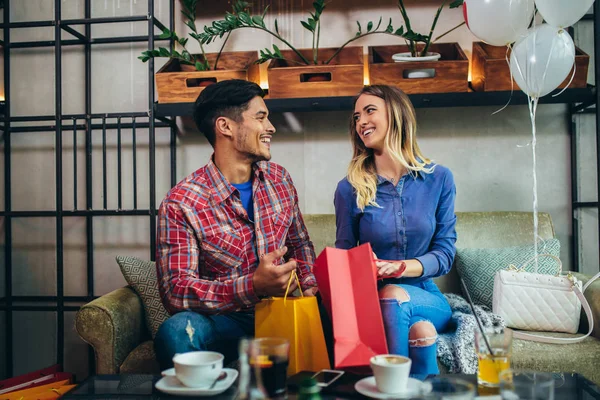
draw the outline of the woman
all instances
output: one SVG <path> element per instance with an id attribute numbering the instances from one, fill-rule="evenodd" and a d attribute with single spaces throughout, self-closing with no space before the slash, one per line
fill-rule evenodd
<path id="1" fill-rule="evenodd" d="M 422 155 L 416 140 L 416 122 L 415 111 L 408 97 L 399 89 L 389 86 L 372 85 L 364 87 L 355 100 L 350 132 L 354 152 L 346 178 L 339 182 L 334 199 L 337 226 L 336 247 L 346 249 L 369 242 L 377 258 L 391 261 L 377 261 L 378 275 L 384 278 L 379 285 L 379 294 L 385 329 L 390 353 L 411 357 L 413 375 L 437 374 L 436 342 L 437 332 L 443 330 L 451 316 L 450 306 L 431 278 L 449 273 L 454 258 L 456 241 L 454 205 L 456 192 L 453 177 L 449 169 L 433 163 Z M 400 278 L 389 278 L 404 269 Z"/>

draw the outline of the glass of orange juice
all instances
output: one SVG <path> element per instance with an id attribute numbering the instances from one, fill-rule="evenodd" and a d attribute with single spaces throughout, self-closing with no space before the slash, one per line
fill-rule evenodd
<path id="1" fill-rule="evenodd" d="M 493 353 L 491 353 L 481 333 L 478 329 L 475 332 L 475 348 L 478 359 L 478 371 L 477 378 L 478 386 L 497 388 L 499 385 L 499 376 L 502 371 L 509 369 L 511 365 L 512 347 L 512 330 L 508 329 L 484 328 L 486 338 Z"/>

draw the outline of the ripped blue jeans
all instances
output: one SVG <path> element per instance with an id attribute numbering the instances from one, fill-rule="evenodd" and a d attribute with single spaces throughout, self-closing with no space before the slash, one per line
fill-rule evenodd
<path id="1" fill-rule="evenodd" d="M 421 321 L 429 321 L 434 327 L 437 332 L 443 331 L 451 317 L 451 309 L 447 301 L 431 279 L 414 285 L 400 284 L 392 284 L 405 290 L 410 300 L 406 301 L 389 298 L 380 299 L 384 325 L 390 353 L 407 356 L 412 360 L 411 375 L 422 377 L 431 374 L 439 374 L 436 355 L 437 345 L 437 335 L 419 340 L 409 340 L 410 330 L 413 325 Z"/>
<path id="2" fill-rule="evenodd" d="M 221 352 L 225 357 L 224 366 L 238 359 L 238 343 L 241 338 L 254 336 L 254 314 L 238 312 L 221 315 L 203 315 L 189 311 L 174 314 L 160 326 L 154 340 L 154 346 L 157 359 L 162 371 L 173 366 L 172 358 L 177 353 L 183 353 L 191 351 L 206 350 Z"/>

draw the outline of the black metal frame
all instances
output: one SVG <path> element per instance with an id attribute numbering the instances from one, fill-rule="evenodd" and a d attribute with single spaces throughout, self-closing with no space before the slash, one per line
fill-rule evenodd
<path id="1" fill-rule="evenodd" d="M 167 127 L 171 129 L 170 149 L 171 153 L 171 185 L 175 184 L 175 145 L 176 133 L 174 124 L 168 120 L 156 122 L 154 112 L 154 63 L 152 59 L 148 62 L 148 86 L 149 100 L 147 112 L 131 112 L 100 114 L 92 114 L 91 93 L 91 54 L 93 45 L 98 44 L 148 41 L 148 49 L 153 49 L 155 40 L 166 40 L 154 35 L 154 26 L 162 30 L 165 26 L 154 17 L 154 0 L 148 0 L 148 14 L 138 16 L 106 18 L 91 18 L 91 0 L 85 0 L 84 19 L 61 20 L 61 1 L 55 1 L 54 20 L 11 23 L 9 19 L 11 0 L 5 0 L 4 5 L 4 19 L 0 27 L 3 31 L 4 75 L 5 103 L 0 103 L 3 125 L 1 129 L 4 141 L 4 174 L 5 210 L 0 212 L 0 216 L 5 222 L 5 296 L 0 299 L 0 311 L 4 311 L 6 316 L 6 375 L 13 376 L 13 311 L 55 311 L 57 315 L 57 363 L 62 364 L 64 360 L 64 311 L 78 311 L 80 306 L 94 299 L 93 286 L 94 265 L 93 261 L 94 217 L 111 215 L 128 216 L 142 216 L 150 219 L 150 259 L 154 260 L 156 228 L 155 127 Z M 56 209 L 52 211 L 13 211 L 11 201 L 11 135 L 20 132 L 53 132 L 55 136 Z M 56 296 L 14 296 L 12 290 L 12 218 L 49 217 L 56 219 Z M 55 115 L 10 117 L 10 49 L 50 47 L 55 49 Z M 87 258 L 87 296 L 64 296 L 63 219 L 71 216 L 86 217 Z M 62 46 L 83 45 L 85 54 L 85 114 L 62 114 Z M 147 128 L 149 136 L 149 209 L 140 209 L 137 205 L 137 169 L 135 136 L 137 128 Z M 133 137 L 133 209 L 122 209 L 121 158 L 121 129 L 131 129 Z M 118 207 L 114 209 L 107 208 L 106 147 L 106 129 L 117 129 L 118 181 L 117 185 Z M 62 131 L 73 131 L 74 210 L 63 210 L 63 182 L 62 175 L 63 153 Z M 148 32 L 147 36 L 110 37 L 92 38 L 90 24 L 96 24 L 147 21 Z M 92 209 L 92 136 L 102 134 L 103 180 L 104 201 L 102 209 Z M 85 130 L 86 203 L 84 208 L 77 208 L 77 132 Z M 10 34 L 11 29 L 54 26 L 55 40 L 11 43 Z M 174 0 L 170 0 L 169 28 L 174 28 Z M 46 122 L 51 124 L 12 127 L 10 123 Z M 94 374 L 94 356 L 90 346 L 89 373 Z M 72 34 L 76 39 L 60 39 L 62 30 Z M 85 33 L 81 34 L 72 28 L 73 25 L 84 25 Z"/>
<path id="2" fill-rule="evenodd" d="M 415 108 L 467 107 L 482 106 L 502 106 L 510 100 L 510 105 L 520 105 L 527 104 L 527 97 L 520 89 L 515 91 L 481 92 L 436 93 L 426 94 L 410 94 L 409 97 Z M 353 96 L 340 96 L 338 97 L 289 98 L 274 99 L 266 98 L 265 102 L 271 112 L 296 112 L 319 111 L 337 111 L 348 110 L 352 108 Z M 577 103 L 579 107 L 584 109 L 596 101 L 595 87 L 590 86 L 586 88 L 567 89 L 560 95 L 555 97 L 545 96 L 540 99 L 540 104 Z M 155 117 L 178 116 L 192 115 L 193 102 L 186 103 L 155 104 Z"/>
<path id="3" fill-rule="evenodd" d="M 570 136 L 571 169 L 572 231 L 571 243 L 573 251 L 572 254 L 572 266 L 574 271 L 580 271 L 579 260 L 580 251 L 579 246 L 579 229 L 578 210 L 588 208 L 595 208 L 598 212 L 598 231 L 600 236 L 600 120 L 600 114 L 597 109 L 600 102 L 600 94 L 597 89 L 600 82 L 600 44 L 600 3 L 594 2 L 594 15 L 586 14 L 583 19 L 593 21 L 594 25 L 594 49 L 595 61 L 594 65 L 595 87 L 592 94 L 593 98 L 577 106 L 570 104 L 568 115 L 568 124 Z M 576 123 L 573 118 L 576 114 L 590 114 L 595 113 L 596 131 L 596 152 L 597 194 L 596 201 L 592 201 L 584 202 L 579 200 L 579 190 L 578 161 L 577 156 L 578 152 Z"/>
<path id="4" fill-rule="evenodd" d="M 148 60 L 148 90 L 149 96 L 148 113 L 130 112 L 103 114 L 91 114 L 91 54 L 93 45 L 98 44 L 148 41 L 148 49 L 153 49 L 155 40 L 162 40 L 154 34 L 154 27 L 165 28 L 154 16 L 154 0 L 148 0 L 148 15 L 111 18 L 91 18 L 91 0 L 85 0 L 85 17 L 81 19 L 61 20 L 61 1 L 55 1 L 55 20 L 10 23 L 9 15 L 11 0 L 5 0 L 4 5 L 4 18 L 1 26 L 5 40 L 0 41 L 4 56 L 4 83 L 6 103 L 0 103 L 3 124 L 0 128 L 4 141 L 4 176 L 5 210 L 0 213 L 5 222 L 5 296 L 0 299 L 0 310 L 6 313 L 6 372 L 9 377 L 13 375 L 13 311 L 57 311 L 57 362 L 62 364 L 64 355 L 64 311 L 78 311 L 81 305 L 95 298 L 93 291 L 94 264 L 93 259 L 94 227 L 93 223 L 96 216 L 120 215 L 142 216 L 150 219 L 150 259 L 154 259 L 156 237 L 155 127 L 170 127 L 170 184 L 174 186 L 176 177 L 176 129 L 172 120 L 164 117 L 191 114 L 191 103 L 179 104 L 154 104 L 154 61 Z M 56 150 L 56 211 L 13 211 L 11 201 L 11 135 L 20 132 L 54 132 Z M 57 296 L 13 296 L 11 284 L 12 276 L 12 218 L 47 217 L 56 218 Z M 15 117 L 10 116 L 10 49 L 17 48 L 50 47 L 55 47 L 56 106 L 54 115 Z M 135 137 L 135 128 L 148 128 L 150 157 L 149 164 L 150 189 L 149 209 L 137 208 L 137 176 L 134 141 L 134 156 L 133 209 L 123 209 L 120 161 L 121 153 L 121 129 L 131 129 Z M 593 86 L 583 89 L 568 89 L 559 97 L 545 96 L 540 102 L 569 103 L 568 114 L 571 138 L 571 150 L 574 269 L 578 270 L 578 245 L 576 211 L 584 207 L 598 208 L 598 202 L 579 202 L 577 190 L 577 148 L 572 116 L 576 113 L 596 113 L 596 125 L 598 185 L 600 191 L 600 115 L 590 106 L 600 102 L 600 94 Z M 72 216 L 85 217 L 87 246 L 87 296 L 65 296 L 63 288 L 63 219 Z M 103 177 L 104 204 L 102 209 L 92 209 L 92 135 L 101 133 L 103 140 L 103 164 L 106 171 L 106 129 L 116 129 L 118 141 L 118 209 L 108 209 L 106 201 L 107 183 L 105 173 Z M 85 131 L 86 164 L 86 208 L 79 209 L 77 203 L 77 156 L 73 159 L 74 175 L 74 210 L 63 210 L 62 179 L 62 131 Z M 83 45 L 85 53 L 85 114 L 62 114 L 61 50 L 63 46 Z M 511 97 L 511 104 L 526 104 L 526 98 L 520 91 L 508 92 L 427 94 L 410 96 L 416 107 L 437 107 L 503 105 Z M 351 106 L 351 97 L 333 97 L 329 98 L 287 99 L 266 99 L 271 112 L 348 110 Z M 90 24 L 132 22 L 148 22 L 148 35 L 140 36 L 91 38 Z M 10 43 L 10 29 L 54 26 L 55 40 L 45 41 Z M 593 19 L 595 38 L 600 38 L 600 2 L 595 2 Z M 11 123 L 48 121 L 50 125 L 37 125 L 12 127 Z M 174 28 L 174 0 L 170 0 L 169 29 Z M 62 29 L 72 35 L 76 39 L 59 40 Z M 94 374 L 94 358 L 90 347 L 89 372 Z M 85 34 L 80 33 L 71 28 L 72 25 L 85 25 Z M 596 83 L 600 77 L 600 60 L 595 63 Z M 595 40 L 595 54 L 600 56 L 600 40 Z M 139 121 L 148 118 L 147 122 Z"/>

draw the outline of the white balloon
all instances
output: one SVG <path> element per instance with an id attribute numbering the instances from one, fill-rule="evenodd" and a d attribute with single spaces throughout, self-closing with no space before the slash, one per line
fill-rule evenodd
<path id="1" fill-rule="evenodd" d="M 574 65 L 575 55 L 575 46 L 570 36 L 565 30 L 551 26 L 547 24 L 542 24 L 530 30 L 527 36 L 516 43 L 513 48 L 510 59 L 510 68 L 516 82 L 525 93 L 532 97 L 542 97 L 557 88 L 566 78 Z"/>
<path id="2" fill-rule="evenodd" d="M 463 5 L 463 14 L 468 27 L 473 34 L 481 40 L 489 44 L 497 46 L 504 46 L 514 42 L 525 36 L 533 15 L 534 9 L 534 0 L 464 0 Z"/>
<path id="3" fill-rule="evenodd" d="M 540 13 L 548 24 L 558 27 L 565 28 L 574 24 L 583 17 L 593 4 L 594 0 L 536 0 L 535 3 Z"/>

